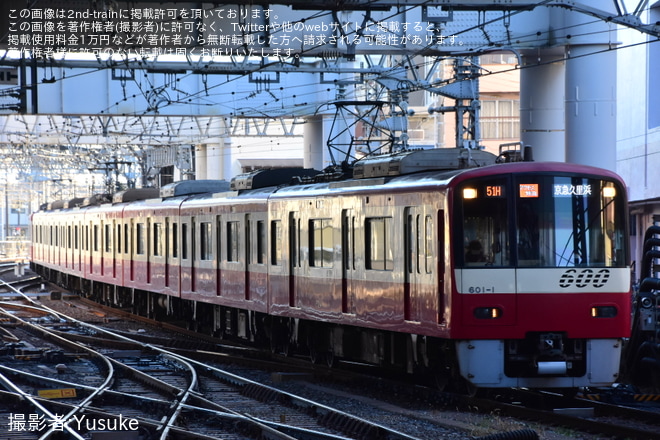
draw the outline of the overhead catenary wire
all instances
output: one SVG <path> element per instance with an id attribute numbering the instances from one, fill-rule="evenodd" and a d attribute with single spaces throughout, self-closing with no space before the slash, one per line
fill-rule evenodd
<path id="1" fill-rule="evenodd" d="M 231 90 L 231 85 L 245 79 L 250 74 L 293 62 L 283 57 L 276 57 L 248 73 L 227 75 L 226 80 L 211 85 L 207 79 L 203 88 L 195 92 L 182 92 L 156 102 L 156 106 L 149 102 L 150 97 L 156 100 L 162 90 L 175 90 L 180 82 L 200 73 L 194 70 L 181 74 L 165 76 L 162 82 L 155 81 L 155 76 L 147 72 L 147 57 L 142 64 L 144 74 L 140 76 L 132 75 L 131 79 L 139 93 L 130 94 L 98 111 L 102 115 L 114 115 L 122 103 L 136 101 L 141 94 L 147 105 L 124 116 L 137 118 L 152 115 L 170 106 L 191 105 L 215 108 L 228 119 L 249 117 L 270 118 L 290 117 L 301 112 L 315 113 L 329 103 L 317 101 L 318 90 L 308 90 L 318 83 L 314 81 L 296 83 L 285 87 L 270 87 L 267 92 L 252 90 L 239 91 Z M 478 23 L 454 33 L 458 36 L 477 30 L 485 31 L 485 26 L 495 26 L 499 23 L 506 27 L 512 16 L 549 3 L 545 0 L 525 10 L 496 13 L 489 17 L 484 13 Z M 568 60 L 577 57 L 567 52 L 560 56 L 523 66 L 516 65 L 508 69 L 481 72 L 481 77 L 499 75 L 532 67 L 542 64 Z M 574 38 L 610 33 L 611 29 L 594 32 L 579 32 L 582 28 L 602 21 L 595 19 L 574 25 L 553 29 L 553 32 L 564 32 Z M 423 55 L 432 46 L 428 45 L 414 51 L 398 60 L 392 56 L 391 65 L 381 71 L 384 76 L 399 70 L 416 55 Z M 495 39 L 489 34 L 488 44 L 474 51 L 476 55 L 493 51 L 509 50 L 511 44 L 509 31 L 502 40 Z M 63 65 L 59 79 L 53 75 L 54 81 L 74 81 L 79 77 L 120 66 L 107 63 L 97 68 L 71 74 Z M 591 52 L 580 55 L 581 57 L 648 44 L 655 41 L 649 38 L 643 41 L 624 45 L 613 45 L 606 48 L 596 48 Z M 546 30 L 516 36 L 515 44 L 529 44 L 546 37 Z M 424 2 L 404 8 L 394 8 L 390 14 L 374 19 L 372 23 L 381 23 L 414 8 L 420 7 L 431 2 Z M 315 11 L 297 21 L 302 22 L 331 16 L 333 11 Z M 422 61 L 409 67 L 422 69 L 434 62 L 434 58 L 416 57 Z M 425 83 L 409 81 L 409 91 L 424 90 Z M 349 87 L 345 99 L 358 99 L 356 87 Z M 299 57 L 313 56 L 316 46 L 300 51 Z M 126 58 L 126 66 L 137 70 L 141 66 L 128 63 Z M 248 98 L 256 97 L 255 93 L 266 99 L 254 100 Z M 329 94 L 333 89 L 330 84 L 324 91 Z M 69 135 L 74 137 L 78 134 L 73 129 Z M 30 7 L 39 4 L 35 0 Z M 641 13 L 650 10 L 648 6 Z M 376 78 L 375 74 L 366 79 Z M 248 105 L 235 105 L 244 102 Z M 382 87 L 379 93 L 385 93 Z"/>

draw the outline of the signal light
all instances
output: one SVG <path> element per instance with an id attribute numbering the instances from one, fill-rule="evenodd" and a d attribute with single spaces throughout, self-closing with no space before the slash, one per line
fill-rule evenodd
<path id="1" fill-rule="evenodd" d="M 502 316 L 503 312 L 500 308 L 496 307 L 480 307 L 474 309 L 473 313 L 476 319 L 497 319 Z"/>
<path id="2" fill-rule="evenodd" d="M 618 312 L 617 308 L 614 306 L 591 306 L 591 316 L 595 318 L 612 318 L 617 316 Z"/>

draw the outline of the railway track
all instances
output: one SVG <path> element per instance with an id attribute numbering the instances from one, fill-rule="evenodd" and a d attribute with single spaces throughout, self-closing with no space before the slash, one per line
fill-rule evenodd
<path id="1" fill-rule="evenodd" d="M 547 424 L 560 425 L 577 431 L 607 436 L 608 438 L 649 440 L 660 439 L 660 407 L 635 407 L 596 401 L 578 397 L 570 397 L 550 392 L 531 391 L 522 389 L 503 390 L 498 394 L 491 393 L 487 398 L 481 398 L 462 396 L 453 396 L 452 402 L 460 407 L 469 408 L 476 406 L 482 411 L 506 415 L 527 420 L 534 420 Z"/>
<path id="2" fill-rule="evenodd" d="M 10 396 L 6 400 L 15 403 L 23 399 L 30 403 L 31 412 L 23 415 L 42 414 L 46 417 L 39 434 L 47 437 L 60 430 L 72 438 L 81 438 L 95 428 L 134 428 L 148 431 L 151 438 L 205 438 L 340 439 L 345 438 L 411 440 L 415 437 L 357 418 L 314 401 L 272 388 L 213 366 L 97 326 L 80 322 L 33 302 L 24 306 L 25 313 L 42 314 L 56 317 L 45 323 L 35 323 L 8 310 L 19 308 L 16 304 L 0 304 L 0 313 L 18 322 L 22 328 L 66 350 L 68 358 L 84 357 L 91 366 L 87 374 L 73 375 L 73 381 L 53 380 L 51 371 L 41 374 L 7 366 L 2 367 L 2 382 Z M 101 344 L 75 342 L 64 334 L 51 328 L 54 321 L 66 321 L 69 327 L 81 327 L 105 336 Z M 55 402 L 33 395 L 28 391 L 36 385 L 50 389 L 75 390 L 75 398 L 67 403 Z M 101 383 L 86 384 L 90 375 Z M 118 344 L 113 351 L 109 349 L 110 340 Z M 11 425 L 18 430 L 22 425 Z M 142 414 L 135 415 L 138 407 Z"/>

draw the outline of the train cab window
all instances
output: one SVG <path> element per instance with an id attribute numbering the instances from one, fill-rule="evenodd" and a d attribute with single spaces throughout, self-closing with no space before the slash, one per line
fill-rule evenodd
<path id="1" fill-rule="evenodd" d="M 212 224 L 209 222 L 200 222 L 200 260 L 212 260 L 213 256 L 212 255 Z"/>
<path id="2" fill-rule="evenodd" d="M 620 207 L 623 203 L 623 191 L 618 189 L 612 182 L 575 176 L 517 176 L 516 183 L 516 237 L 518 261 L 520 267 L 546 267 L 599 266 L 612 267 L 625 265 L 627 249 L 625 238 L 625 222 Z"/>
<path id="3" fill-rule="evenodd" d="M 367 218 L 365 222 L 366 244 L 366 268 L 372 270 L 393 270 L 393 255 L 391 229 L 392 217 L 379 217 L 377 218 Z"/>
<path id="4" fill-rule="evenodd" d="M 509 237 L 509 214 L 507 196 L 507 179 L 492 179 L 466 183 L 460 187 L 456 197 L 459 205 L 456 213 L 460 216 L 457 220 L 458 224 L 463 226 L 462 240 L 456 244 L 457 264 L 467 267 L 490 266 L 510 266 Z"/>
<path id="5" fill-rule="evenodd" d="M 271 244 L 270 250 L 271 262 L 272 265 L 281 265 L 282 257 L 282 224 L 281 220 L 271 220 L 270 238 Z"/>

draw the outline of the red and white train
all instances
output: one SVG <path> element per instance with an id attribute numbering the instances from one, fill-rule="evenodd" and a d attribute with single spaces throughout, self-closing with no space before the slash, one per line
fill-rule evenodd
<path id="1" fill-rule="evenodd" d="M 348 359 L 433 374 L 439 382 L 482 387 L 568 388 L 607 385 L 617 381 L 622 340 L 629 335 L 631 294 L 625 186 L 614 173 L 586 166 L 535 162 L 496 163 L 494 154 L 462 149 L 439 149 L 399 153 L 356 162 L 353 178 L 326 181 L 309 170 L 268 170 L 236 178 L 231 182 L 185 181 L 156 190 L 135 190 L 117 194 L 112 201 L 54 203 L 32 215 L 32 266 L 38 273 L 100 301 L 154 317 L 179 321 L 204 332 L 270 344 L 274 349 L 307 351 L 315 359 Z M 291 175 L 307 174 L 291 183 Z"/>

